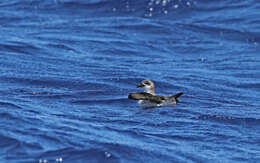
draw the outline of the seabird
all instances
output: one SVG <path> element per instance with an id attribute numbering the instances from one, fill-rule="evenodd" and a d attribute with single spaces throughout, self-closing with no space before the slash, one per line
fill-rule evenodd
<path id="1" fill-rule="evenodd" d="M 154 83 L 150 80 L 144 80 L 138 85 L 136 86 L 139 88 L 144 88 L 145 92 L 130 93 L 128 97 L 129 99 L 138 100 L 138 102 L 141 106 L 145 108 L 150 107 L 169 106 L 175 105 L 178 101 L 178 97 L 180 97 L 183 93 L 181 92 L 174 95 L 162 96 L 158 96 L 155 94 L 154 87 L 155 89 Z"/>

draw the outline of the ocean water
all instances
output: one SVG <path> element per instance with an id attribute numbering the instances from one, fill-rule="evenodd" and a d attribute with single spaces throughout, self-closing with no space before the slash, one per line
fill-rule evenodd
<path id="1" fill-rule="evenodd" d="M 17 0 L 1 0 L 0 6 L 0 163 L 52 163 L 63 162 L 68 163 L 91 162 L 192 162 L 260 162 L 260 15 L 260 4 L 258 0 L 241 1 L 237 0 L 216 1 L 208 0 L 146 0 L 142 1 L 126 0 L 53 0 L 46 1 L 34 0 L 21 1 Z M 156 92 L 161 95 L 184 92 L 176 106 L 147 109 L 141 109 L 136 102 L 127 98 L 128 93 L 142 91 L 135 86 L 144 79 L 153 80 L 156 85 Z"/>

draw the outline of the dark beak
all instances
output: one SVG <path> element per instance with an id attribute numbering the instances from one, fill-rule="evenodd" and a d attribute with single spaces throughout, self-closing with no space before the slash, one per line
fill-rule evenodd
<path id="1" fill-rule="evenodd" d="M 137 85 L 137 88 L 141 88 L 145 86 L 142 82 L 141 84 Z"/>

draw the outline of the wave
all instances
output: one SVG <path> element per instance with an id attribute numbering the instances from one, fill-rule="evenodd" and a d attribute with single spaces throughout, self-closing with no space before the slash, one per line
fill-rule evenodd
<path id="1" fill-rule="evenodd" d="M 8 102 L 1 102 L 0 100 L 0 107 L 3 107 L 7 109 L 21 109 L 23 108 L 15 104 Z"/>
<path id="2" fill-rule="evenodd" d="M 99 99 L 83 100 L 79 100 L 71 101 L 72 104 L 83 105 L 90 106 L 94 104 L 99 105 L 103 105 L 105 106 L 113 104 L 114 105 L 123 106 L 127 106 L 131 103 L 130 102 L 127 98 L 123 98 L 109 99 L 103 99 L 103 100 L 99 98 Z"/>
<path id="3" fill-rule="evenodd" d="M 27 54 L 31 55 L 35 53 L 35 52 L 39 50 L 39 48 L 35 46 L 30 43 L 21 42 L 13 41 L 9 41 L 9 42 L 1 44 L 0 42 L 0 50 L 5 52 L 6 54 L 7 55 L 11 53 L 12 54 L 18 53 L 22 54 L 26 54 L 27 56 Z"/>
<path id="4" fill-rule="evenodd" d="M 245 117 L 226 116 L 224 115 L 198 115 L 200 116 L 193 117 L 193 119 L 204 120 L 216 121 L 222 123 L 228 123 L 240 125 L 243 124 L 249 125 L 253 127 L 254 126 L 258 127 L 260 123 L 260 119 L 259 118 Z"/>
<path id="5" fill-rule="evenodd" d="M 27 2 L 15 1 L 10 2 L 5 0 L 0 3 L 0 7 L 11 8 L 15 8 L 19 10 L 32 10 L 30 9 L 41 11 L 50 11 L 55 9 L 56 12 L 61 12 L 65 13 L 70 10 L 76 13 L 82 13 L 80 14 L 88 13 L 86 16 L 90 17 L 90 13 L 96 16 L 108 16 L 121 14 L 122 15 L 126 15 L 128 14 L 145 17 L 151 17 L 161 15 L 166 15 L 170 13 L 170 11 L 174 11 L 180 8 L 189 8 L 197 3 L 192 0 L 184 0 L 180 1 L 176 0 L 152 0 L 146 1 L 120 0 L 116 1 L 110 0 L 86 0 L 88 1 L 80 0 L 77 1 L 73 0 L 64 0 L 42 1 L 38 0 L 32 1 Z"/>
<path id="6" fill-rule="evenodd" d="M 62 158 L 63 161 L 70 162 L 82 162 L 82 160 L 84 160 L 88 162 L 116 162 L 120 162 L 118 157 L 116 155 L 112 154 L 108 151 L 106 151 L 102 149 L 97 148 L 83 149 L 67 148 L 62 149 L 50 151 L 45 152 L 37 157 L 40 160 L 46 160 L 49 162 L 54 161 L 54 163 L 57 159 Z"/>

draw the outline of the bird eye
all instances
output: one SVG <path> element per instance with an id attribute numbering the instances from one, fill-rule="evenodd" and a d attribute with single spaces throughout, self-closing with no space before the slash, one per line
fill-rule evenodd
<path id="1" fill-rule="evenodd" d="M 145 85 L 150 85 L 150 83 L 149 82 L 145 82 Z"/>

